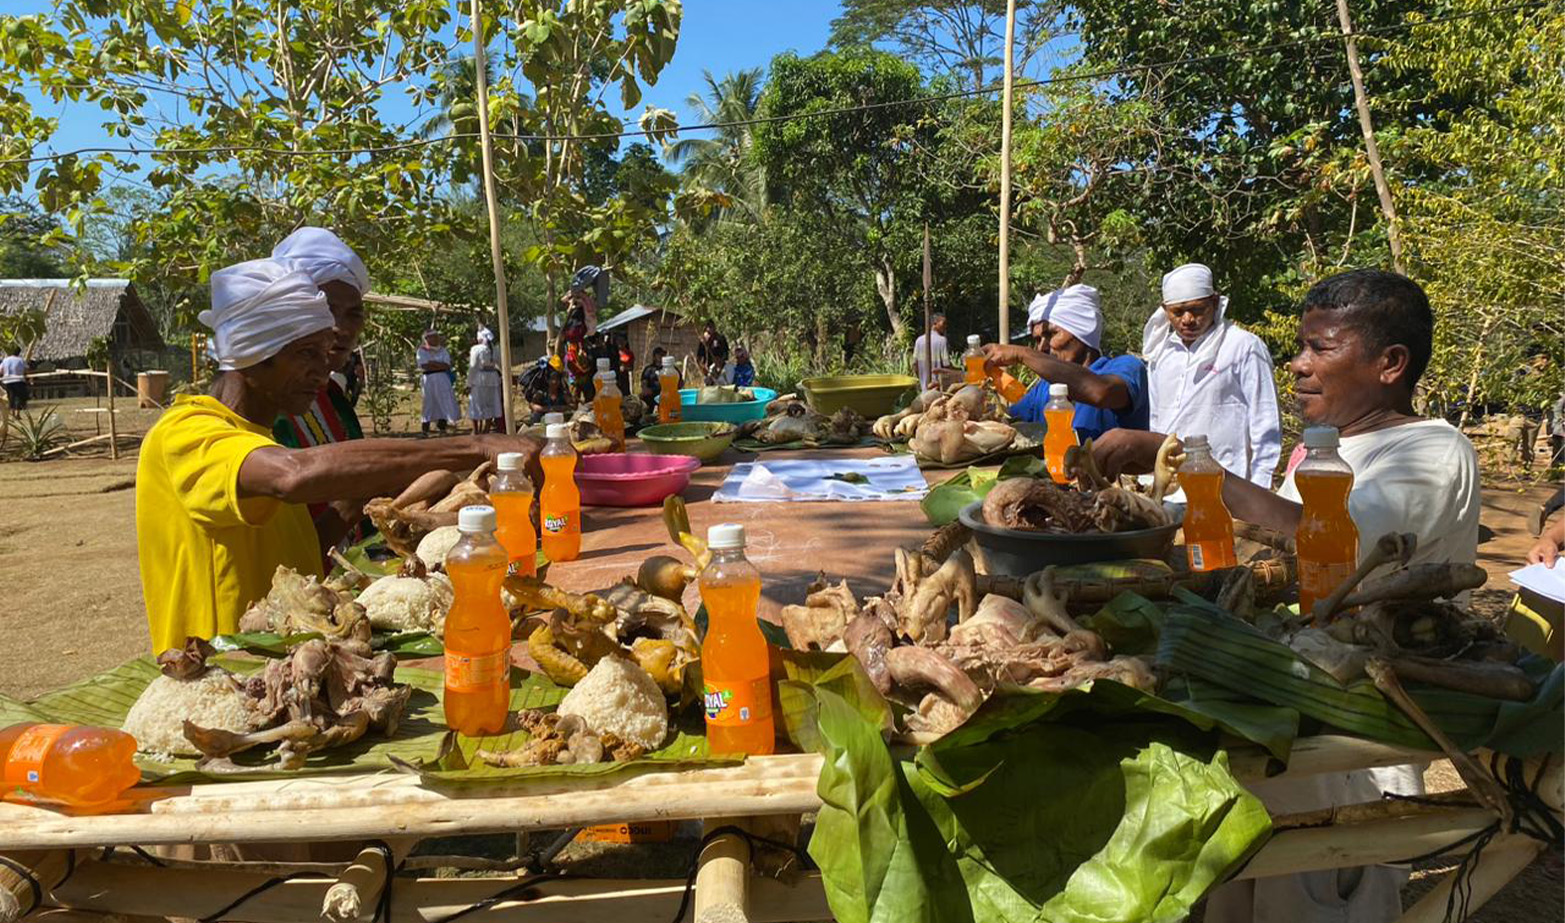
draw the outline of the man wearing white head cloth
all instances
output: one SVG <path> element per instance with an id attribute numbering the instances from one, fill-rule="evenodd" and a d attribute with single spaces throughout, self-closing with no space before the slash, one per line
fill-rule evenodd
<path id="1" fill-rule="evenodd" d="M 273 437 L 271 427 L 279 415 L 303 413 L 326 383 L 337 331 L 327 299 L 310 276 L 269 258 L 238 264 L 212 274 L 212 306 L 199 317 L 211 330 L 218 367 L 209 395 L 179 396 L 148 433 L 141 447 L 136 476 L 136 513 L 139 565 L 154 654 L 183 645 L 188 636 L 208 637 L 237 630 L 240 616 L 267 592 L 279 566 L 307 576 L 322 576 L 322 552 L 340 538 L 366 498 L 395 495 L 429 470 L 474 468 L 501 452 L 519 451 L 536 467 L 536 440 L 495 435 L 413 443 L 403 440 L 363 439 L 299 449 L 284 448 Z M 305 504 L 332 504 L 335 521 L 312 520 Z"/>
<path id="2" fill-rule="evenodd" d="M 291 233 L 273 249 L 272 260 L 309 275 L 326 299 L 333 315 L 335 337 L 328 360 L 332 376 L 305 412 L 280 416 L 273 428 L 275 439 L 284 446 L 302 448 L 364 437 L 363 430 L 347 392 L 346 366 L 356 347 L 366 319 L 363 297 L 371 285 L 364 261 L 335 234 L 324 228 L 305 226 Z"/>
<path id="3" fill-rule="evenodd" d="M 1210 268 L 1193 262 L 1178 267 L 1162 278 L 1162 304 L 1144 325 L 1142 352 L 1148 367 L 1151 412 L 1150 429 L 1156 433 L 1206 434 L 1216 460 L 1226 469 L 1269 489 L 1280 456 L 1281 434 L 1272 356 L 1262 340 L 1225 317 L 1228 299 L 1216 293 Z"/>
<path id="4" fill-rule="evenodd" d="M 1037 348 L 992 343 L 984 348 L 988 363 L 997 366 L 1025 365 L 1041 378 L 1010 410 L 1013 420 L 1044 423 L 1044 408 L 1049 399 L 1048 386 L 1052 383 L 1064 384 L 1076 409 L 1073 424 L 1080 438 L 1096 438 L 1108 430 L 1120 428 L 1147 429 L 1148 420 L 1146 367 L 1134 355 L 1103 356 L 1101 343 L 1102 320 L 1097 289 L 1078 283 L 1035 298 L 1029 309 L 1028 322 Z"/>

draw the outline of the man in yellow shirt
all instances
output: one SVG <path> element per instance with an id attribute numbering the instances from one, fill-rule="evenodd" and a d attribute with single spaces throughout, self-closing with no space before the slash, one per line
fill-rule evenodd
<path id="1" fill-rule="evenodd" d="M 370 497 L 395 494 L 428 470 L 471 468 L 504 451 L 523 451 L 534 465 L 538 444 L 530 438 L 487 435 L 418 443 L 385 439 L 366 439 L 302 449 L 286 449 L 273 440 L 270 427 L 280 414 L 302 413 L 327 381 L 334 320 L 324 297 L 309 276 L 274 260 L 256 260 L 223 269 L 212 276 L 212 308 L 199 318 L 212 329 L 219 370 L 208 395 L 179 397 L 144 439 L 137 468 L 136 513 L 140 571 L 154 654 L 183 644 L 188 635 L 207 637 L 237 630 L 238 619 L 251 604 L 265 595 L 278 565 L 320 576 L 323 547 L 331 546 L 354 519 L 357 504 Z M 305 503 L 340 503 L 345 515 L 312 523 Z"/>

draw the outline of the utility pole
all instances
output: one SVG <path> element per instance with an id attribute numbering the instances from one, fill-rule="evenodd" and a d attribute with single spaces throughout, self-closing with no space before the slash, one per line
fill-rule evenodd
<path id="1" fill-rule="evenodd" d="M 1011 147 L 1013 108 L 1013 53 L 1016 13 L 1016 0 L 1007 0 L 1003 86 L 1001 154 L 1001 178 L 999 220 L 999 255 L 998 300 L 999 328 L 997 340 L 1001 343 L 1009 343 L 1009 226 L 1011 195 Z"/>
<path id="2" fill-rule="evenodd" d="M 506 278 L 501 240 L 501 220 L 495 185 L 487 94 L 486 53 L 482 19 L 482 0 L 471 0 L 471 16 L 473 36 L 477 102 L 482 158 L 484 191 L 489 223 L 492 262 L 495 280 L 497 321 L 499 327 L 500 357 L 504 422 L 506 434 L 515 434 L 515 416 L 513 412 L 512 362 Z"/>

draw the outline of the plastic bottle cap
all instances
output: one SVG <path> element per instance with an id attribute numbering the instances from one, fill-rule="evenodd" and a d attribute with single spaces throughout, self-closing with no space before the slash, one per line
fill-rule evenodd
<path id="1" fill-rule="evenodd" d="M 977 347 L 981 342 L 981 337 L 978 335 L 969 335 L 967 338 L 967 344 L 971 347 Z"/>
<path id="2" fill-rule="evenodd" d="M 564 421 L 564 414 L 560 412 L 549 412 L 544 415 L 543 422 L 546 426 L 554 424 L 562 424 Z"/>
<path id="3" fill-rule="evenodd" d="M 1054 383 L 1049 385 L 1049 396 L 1052 398 L 1064 398 L 1068 396 L 1068 385 L 1063 383 Z"/>
<path id="4" fill-rule="evenodd" d="M 1195 448 L 1198 449 L 1205 449 L 1209 448 L 1208 436 L 1200 434 L 1187 436 L 1182 438 L 1182 444 L 1187 449 Z"/>
<path id="5" fill-rule="evenodd" d="M 484 505 L 473 505 L 460 508 L 458 519 L 458 527 L 460 532 L 469 533 L 493 532 L 496 527 L 496 512 L 492 506 Z"/>
<path id="6" fill-rule="evenodd" d="M 611 360 L 608 358 L 598 358 L 596 361 L 596 366 L 599 372 L 610 370 Z"/>
<path id="7" fill-rule="evenodd" d="M 1339 433 L 1336 427 L 1323 425 L 1307 427 L 1303 430 L 1302 439 L 1305 448 L 1336 448 L 1339 444 Z"/>
<path id="8" fill-rule="evenodd" d="M 549 423 L 546 428 L 546 437 L 551 440 L 558 439 L 569 439 L 569 434 L 568 427 L 562 423 Z"/>
<path id="9" fill-rule="evenodd" d="M 524 457 L 523 453 L 513 452 L 500 453 L 496 458 L 496 466 L 499 471 L 515 471 L 522 470 L 524 466 Z"/>
<path id="10" fill-rule="evenodd" d="M 726 549 L 743 548 L 745 544 L 745 530 L 743 524 L 731 523 L 725 523 L 712 526 L 708 529 L 707 542 L 710 549 Z"/>
<path id="11" fill-rule="evenodd" d="M 676 366 L 675 359 L 671 356 L 665 356 L 662 360 L 662 367 L 665 369 L 672 369 Z"/>

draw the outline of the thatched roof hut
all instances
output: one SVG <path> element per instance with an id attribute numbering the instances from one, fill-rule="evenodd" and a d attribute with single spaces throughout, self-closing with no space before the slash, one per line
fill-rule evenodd
<path id="1" fill-rule="evenodd" d="M 81 364 L 93 339 L 107 336 L 111 353 L 118 359 L 136 350 L 157 351 L 165 348 L 155 320 L 128 279 L 90 279 L 84 289 L 78 289 L 67 279 L 0 279 L 0 316 L 19 314 L 31 308 L 46 312 L 46 333 L 32 349 L 32 361 L 56 366 Z"/>

